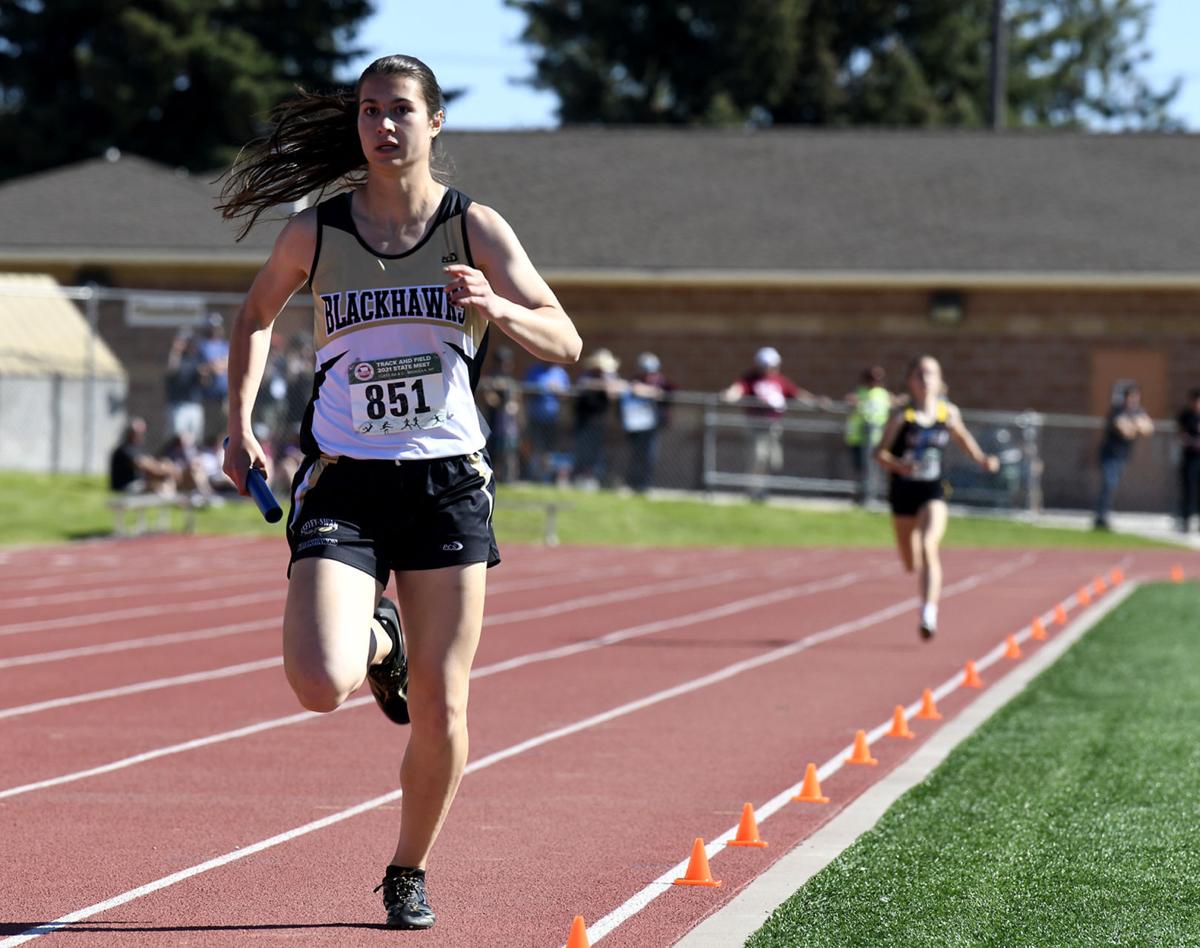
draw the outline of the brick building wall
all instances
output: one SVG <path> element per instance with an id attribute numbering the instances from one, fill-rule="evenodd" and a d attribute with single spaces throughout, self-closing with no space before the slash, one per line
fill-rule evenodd
<path id="1" fill-rule="evenodd" d="M 655 350 L 667 371 L 683 388 L 716 391 L 749 366 L 758 346 L 773 345 L 783 354 L 783 372 L 814 392 L 839 397 L 852 389 L 862 368 L 875 362 L 886 367 L 891 388 L 900 389 L 904 369 L 913 356 L 927 352 L 941 359 L 953 399 L 970 408 L 1084 414 L 1100 413 L 1111 382 L 1132 373 L 1143 384 L 1148 409 L 1159 418 L 1174 414 L 1189 388 L 1200 384 L 1200 290 L 980 290 L 963 293 L 964 317 L 959 326 L 936 326 L 929 318 L 930 293 L 924 290 L 755 288 L 737 289 L 654 289 L 572 286 L 559 289 L 559 296 L 579 327 L 587 350 L 607 346 L 628 366 L 640 351 Z"/>

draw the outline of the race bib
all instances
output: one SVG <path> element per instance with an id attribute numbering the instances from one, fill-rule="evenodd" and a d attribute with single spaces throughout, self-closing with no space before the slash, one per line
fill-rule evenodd
<path id="1" fill-rule="evenodd" d="M 447 421 L 445 387 L 440 357 L 434 353 L 353 362 L 348 370 L 353 422 L 358 433 L 370 436 L 384 436 L 439 427 Z"/>
<path id="2" fill-rule="evenodd" d="M 914 472 L 911 476 L 912 480 L 933 481 L 940 479 L 941 473 L 941 450 L 935 447 L 929 447 L 912 459 L 915 466 Z"/>

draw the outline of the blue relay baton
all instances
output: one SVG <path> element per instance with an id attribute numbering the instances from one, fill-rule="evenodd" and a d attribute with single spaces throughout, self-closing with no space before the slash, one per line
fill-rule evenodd
<path id="1" fill-rule="evenodd" d="M 282 511 L 280 506 L 265 480 L 262 471 L 253 466 L 249 466 L 246 477 L 246 488 L 267 522 L 276 524 L 282 517 Z M 228 437 L 224 442 L 224 446 L 228 448 Z"/>

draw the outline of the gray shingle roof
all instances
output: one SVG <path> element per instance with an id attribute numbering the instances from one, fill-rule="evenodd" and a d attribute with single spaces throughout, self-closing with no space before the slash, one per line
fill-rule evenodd
<path id="1" fill-rule="evenodd" d="M 186 254 L 206 254 L 233 250 L 236 229 L 222 221 L 212 208 L 218 188 L 209 183 L 209 178 L 192 176 L 133 155 L 124 154 L 117 160 L 94 159 L 11 180 L 0 186 L 0 257 L 10 252 L 64 251 L 87 248 L 111 254 L 123 251 Z M 271 247 L 276 229 L 265 228 L 243 240 L 244 247 L 258 257 Z"/>
<path id="2" fill-rule="evenodd" d="M 1200 273 L 1200 136 L 773 129 L 753 132 L 664 129 L 597 128 L 536 132 L 447 132 L 444 140 L 455 170 L 451 183 L 505 214 L 541 270 L 681 270 L 817 272 L 952 272 L 1194 275 Z M 8 251 L 80 247 L 224 255 L 235 249 L 233 231 L 212 212 L 213 186 L 128 155 L 117 162 L 89 161 L 0 185 L 0 260 Z M 261 257 L 278 226 L 265 225 L 235 248 Z"/>

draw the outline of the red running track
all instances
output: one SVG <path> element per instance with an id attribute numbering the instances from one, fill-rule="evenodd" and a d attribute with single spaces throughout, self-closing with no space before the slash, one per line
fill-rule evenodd
<path id="1" fill-rule="evenodd" d="M 285 589 L 283 544 L 273 541 L 161 537 L 5 552 L 0 557 L 0 821 L 4 843 L 0 946 L 30 941 L 48 945 L 395 945 L 397 937 L 440 946 L 560 946 L 576 913 L 593 925 L 592 943 L 643 948 L 671 944 L 908 755 L 933 728 L 916 721 L 917 741 L 880 740 L 872 745 L 879 767 L 845 767 L 823 783 L 830 806 L 788 805 L 759 824 L 769 849 L 725 849 L 711 860 L 721 889 L 687 889 L 654 883 L 687 857 L 694 837 L 714 839 L 736 825 L 744 801 L 760 806 L 800 780 L 805 763 L 836 759 L 858 728 L 871 729 L 1050 608 L 1119 564 L 1129 576 L 1162 578 L 1181 555 L 1173 552 L 949 551 L 939 639 L 923 644 L 916 635 L 912 578 L 901 573 L 890 551 L 545 548 L 508 546 L 505 564 L 490 574 L 487 618 L 471 695 L 471 764 L 430 866 L 431 899 L 441 918 L 431 934 L 388 932 L 374 888 L 391 853 L 400 804 L 394 782 L 407 731 L 389 724 L 362 693 L 332 716 L 302 713 L 282 679 L 277 628 Z M 948 719 L 974 695 L 959 690 L 938 704 Z"/>

